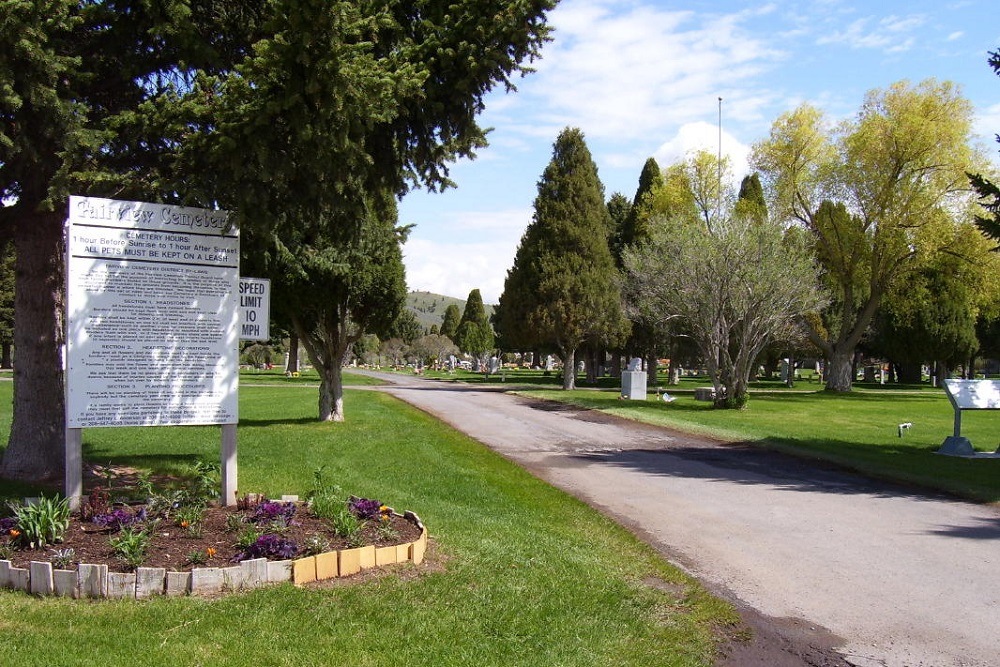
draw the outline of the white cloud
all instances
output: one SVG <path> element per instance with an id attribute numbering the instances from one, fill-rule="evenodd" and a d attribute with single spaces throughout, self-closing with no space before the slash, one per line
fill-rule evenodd
<path id="1" fill-rule="evenodd" d="M 847 28 L 819 38 L 816 43 L 820 45 L 833 44 L 844 44 L 853 49 L 879 49 L 889 53 L 901 52 L 910 49 L 915 42 L 914 37 L 910 34 L 926 22 L 926 17 L 919 15 L 901 17 L 893 15 L 878 20 L 875 27 L 869 29 L 874 17 L 860 18 L 850 23 Z"/>
<path id="2" fill-rule="evenodd" d="M 512 265 L 516 250 L 524 231 L 531 219 L 532 209 L 512 209 L 490 213 L 463 213 L 449 214 L 448 219 L 436 225 L 434 237 L 411 238 L 403 248 L 409 290 L 423 290 L 464 299 L 472 289 L 479 289 L 486 303 L 496 303 L 502 291 L 507 269 Z"/>
<path id="3" fill-rule="evenodd" d="M 688 123 L 681 127 L 675 136 L 658 148 L 654 156 L 660 166 L 664 168 L 686 157 L 691 153 L 702 150 L 715 154 L 719 151 L 719 127 L 703 122 Z M 723 154 L 729 158 L 732 168 L 733 177 L 738 184 L 749 172 L 748 159 L 750 147 L 742 143 L 723 129 L 721 146 Z"/>
<path id="4" fill-rule="evenodd" d="M 534 126 L 550 137 L 567 125 L 579 126 L 589 138 L 625 141 L 647 138 L 679 124 L 705 118 L 706 102 L 729 88 L 737 88 L 782 58 L 783 53 L 768 46 L 742 25 L 760 12 L 700 15 L 692 11 L 668 11 L 656 6 L 609 0 L 567 0 L 551 14 L 555 40 L 544 48 L 537 75 L 522 89 L 525 111 L 539 107 L 546 111 L 534 114 Z M 767 5 L 762 13 L 774 10 Z M 760 97 L 749 100 L 756 104 Z"/>

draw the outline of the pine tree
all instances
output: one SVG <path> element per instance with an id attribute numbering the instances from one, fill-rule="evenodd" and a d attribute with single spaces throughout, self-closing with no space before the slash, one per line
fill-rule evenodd
<path id="1" fill-rule="evenodd" d="M 559 352 L 564 364 L 563 389 L 575 388 L 575 365 L 577 349 L 585 342 L 612 344 L 620 340 L 628 326 L 622 315 L 615 267 L 608 241 L 611 223 L 596 167 L 579 128 L 566 128 L 555 141 L 552 158 L 539 181 L 533 220 L 523 236 L 512 268 L 508 274 L 497 320 L 505 340 L 526 347 L 551 345 Z"/>
<path id="2" fill-rule="evenodd" d="M 655 159 L 650 156 L 645 163 L 639 179 L 638 187 L 633 199 L 631 208 L 622 235 L 622 244 L 627 246 L 645 241 L 650 237 L 650 219 L 654 213 L 653 206 L 653 194 L 664 185 L 663 173 Z"/>
<path id="3" fill-rule="evenodd" d="M 484 355 L 493 348 L 495 341 L 494 333 L 487 317 L 479 289 L 473 289 L 469 294 L 463 314 L 456 333 L 455 342 L 461 351 L 476 357 L 477 362 L 481 363 Z"/>
<path id="4" fill-rule="evenodd" d="M 449 338 L 454 342 L 461 319 L 461 314 L 458 305 L 450 303 L 447 307 L 442 317 L 442 323 L 440 329 L 440 334 Z"/>

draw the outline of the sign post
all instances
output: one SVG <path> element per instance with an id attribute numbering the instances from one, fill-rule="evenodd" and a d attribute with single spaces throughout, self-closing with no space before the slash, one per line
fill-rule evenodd
<path id="1" fill-rule="evenodd" d="M 1000 381 L 992 380 L 970 380 L 946 379 L 943 384 L 954 411 L 954 426 L 953 435 L 946 438 L 938 452 L 946 455 L 970 457 L 992 457 L 1000 453 L 1000 448 L 995 454 L 977 453 L 969 440 L 961 435 L 961 415 L 963 410 L 1000 410 Z"/>
<path id="2" fill-rule="evenodd" d="M 85 197 L 71 197 L 67 231 L 67 460 L 66 491 L 71 503 L 77 503 L 82 492 L 79 435 L 70 431 L 93 427 L 221 424 L 233 426 L 231 458 L 223 457 L 223 502 L 235 504 L 235 426 L 238 421 L 238 339 L 239 235 L 230 225 L 225 211 Z"/>

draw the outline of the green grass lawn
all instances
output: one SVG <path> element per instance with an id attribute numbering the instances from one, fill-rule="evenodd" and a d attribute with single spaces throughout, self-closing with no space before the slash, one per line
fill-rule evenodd
<path id="1" fill-rule="evenodd" d="M 0 632 L 9 661 L 19 667 L 61 665 L 202 665 L 214 667 L 260 665 L 297 667 L 410 665 L 627 666 L 711 664 L 720 636 L 734 628 L 735 612 L 619 526 L 569 496 L 546 485 L 484 447 L 386 395 L 367 391 L 346 392 L 347 423 L 316 423 L 316 385 L 302 382 L 279 387 L 244 384 L 240 396 L 239 489 L 269 493 L 307 493 L 317 467 L 349 493 L 378 498 L 396 508 L 416 510 L 430 530 L 432 549 L 424 566 L 405 565 L 381 576 L 300 589 L 283 585 L 217 599 L 175 598 L 139 602 L 36 599 L 22 593 L 0 592 Z M 179 470 L 198 460 L 218 461 L 218 427 L 85 429 L 84 448 L 88 461 L 139 466 L 157 472 Z M 0 382 L 0 405 L 10 406 L 11 384 Z M 0 411 L 0 438 L 5 441 L 10 407 Z M 0 482 L 0 494 L 22 493 L 20 488 Z"/>
<path id="2" fill-rule="evenodd" d="M 801 391 L 803 383 L 798 383 L 795 391 L 752 391 L 748 408 L 741 411 L 713 409 L 710 403 L 695 401 L 691 392 L 668 390 L 677 397 L 671 404 L 656 400 L 656 394 L 650 394 L 647 401 L 619 401 L 618 391 L 579 390 L 570 392 L 541 389 L 523 392 L 533 396 L 576 404 L 632 419 L 731 441 L 746 441 L 767 447 L 831 461 L 876 477 L 915 484 L 986 502 L 1000 502 L 1000 459 L 962 459 L 935 454 L 945 438 L 953 433 L 954 413 L 943 389 L 921 388 L 917 391 L 881 390 L 871 387 L 840 395 L 817 391 Z M 961 432 L 981 451 L 995 451 L 1000 443 L 1000 411 L 964 411 Z M 898 426 L 906 421 L 914 425 L 900 437 Z"/>

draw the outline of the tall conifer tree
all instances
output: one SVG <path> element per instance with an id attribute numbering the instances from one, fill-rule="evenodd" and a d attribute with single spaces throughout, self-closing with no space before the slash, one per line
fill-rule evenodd
<path id="1" fill-rule="evenodd" d="M 524 234 L 512 268 L 508 274 L 497 320 L 506 340 L 516 339 L 522 344 L 550 345 L 558 351 L 564 363 L 563 389 L 575 388 L 576 350 L 586 341 L 619 342 L 628 328 L 622 314 L 616 279 L 617 273 L 608 243 L 611 224 L 596 166 L 579 129 L 567 128 L 556 139 L 551 160 L 539 181 L 533 220 Z"/>

